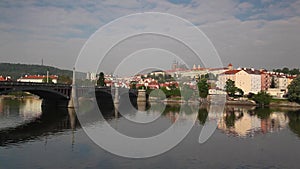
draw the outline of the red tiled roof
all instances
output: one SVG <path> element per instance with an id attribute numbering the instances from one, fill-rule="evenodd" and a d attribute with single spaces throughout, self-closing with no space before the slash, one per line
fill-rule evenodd
<path id="1" fill-rule="evenodd" d="M 235 74 L 241 71 L 242 70 L 229 70 L 223 73 L 221 74 Z"/>
<path id="2" fill-rule="evenodd" d="M 6 79 L 4 77 L 0 76 L 0 81 L 6 81 Z"/>

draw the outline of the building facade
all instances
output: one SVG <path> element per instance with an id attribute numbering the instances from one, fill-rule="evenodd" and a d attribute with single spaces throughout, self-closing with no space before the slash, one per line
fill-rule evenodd
<path id="1" fill-rule="evenodd" d="M 252 69 L 247 69 L 245 68 L 243 69 L 229 70 L 219 75 L 218 80 L 217 87 L 223 90 L 225 90 L 226 81 L 230 79 L 230 80 L 235 81 L 235 86 L 243 90 L 245 94 L 253 93 L 255 94 L 261 91 L 261 75 L 260 71 Z"/>
<path id="2" fill-rule="evenodd" d="M 47 76 L 45 75 L 25 75 L 25 76 L 18 79 L 16 80 L 19 82 L 27 82 L 38 83 L 42 83 L 46 81 L 43 79 L 47 79 Z M 54 75 L 50 75 L 48 76 L 49 80 L 49 83 L 51 83 L 51 82 L 56 84 L 58 79 L 58 76 Z"/>

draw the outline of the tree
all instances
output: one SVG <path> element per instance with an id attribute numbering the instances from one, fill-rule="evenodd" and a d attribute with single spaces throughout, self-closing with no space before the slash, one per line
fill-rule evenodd
<path id="1" fill-rule="evenodd" d="M 281 72 L 285 74 L 289 74 L 290 72 L 289 68 L 285 67 L 284 67 Z"/>
<path id="2" fill-rule="evenodd" d="M 270 87 L 271 88 L 276 88 L 275 79 L 273 75 L 272 77 Z"/>
<path id="3" fill-rule="evenodd" d="M 43 83 L 53 83 L 52 78 L 48 77 L 48 80 L 47 81 L 47 77 L 44 77 L 42 80 Z"/>
<path id="4" fill-rule="evenodd" d="M 59 76 L 58 79 L 58 83 L 67 84 L 72 84 L 72 80 L 69 76 L 63 75 L 61 76 Z"/>
<path id="5" fill-rule="evenodd" d="M 244 95 L 244 91 L 242 89 L 238 88 L 237 87 L 236 92 L 237 92 L 239 96 L 243 96 Z"/>
<path id="6" fill-rule="evenodd" d="M 137 82 L 135 81 L 131 81 L 130 84 L 130 88 L 132 89 L 136 89 L 136 86 Z"/>
<path id="7" fill-rule="evenodd" d="M 99 77 L 97 81 L 97 86 L 106 86 L 104 74 L 105 73 L 101 72 L 99 73 Z"/>
<path id="8" fill-rule="evenodd" d="M 290 74 L 293 75 L 299 75 L 300 73 L 299 69 L 293 68 L 295 69 L 290 70 Z"/>
<path id="9" fill-rule="evenodd" d="M 235 81 L 234 81 L 230 79 L 229 78 L 226 82 L 225 89 L 227 93 L 230 97 L 233 97 L 234 96 L 237 89 L 235 85 Z"/>
<path id="10" fill-rule="evenodd" d="M 207 79 L 201 79 L 197 84 L 199 92 L 199 96 L 202 98 L 206 98 L 208 96 L 209 86 L 207 82 Z"/>
<path id="11" fill-rule="evenodd" d="M 213 73 L 208 73 L 204 75 L 204 78 L 211 80 L 217 80 L 216 74 L 215 76 Z"/>
<path id="12" fill-rule="evenodd" d="M 298 76 L 298 77 L 294 79 L 288 87 L 288 99 L 291 101 L 295 102 L 300 103 L 300 76 Z"/>
<path id="13" fill-rule="evenodd" d="M 261 107 L 264 107 L 265 105 L 269 105 L 272 99 L 272 98 L 273 97 L 264 91 L 260 91 L 262 92 L 259 92 L 253 96 L 253 100 Z"/>

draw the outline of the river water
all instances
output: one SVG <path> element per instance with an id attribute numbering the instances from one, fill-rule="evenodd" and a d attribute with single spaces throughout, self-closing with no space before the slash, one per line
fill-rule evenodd
<path id="1" fill-rule="evenodd" d="M 89 138 L 80 125 L 73 109 L 63 109 L 52 107 L 41 107 L 41 100 L 33 98 L 19 99 L 0 98 L 0 168 L 79 168 L 202 168 L 300 168 L 300 111 L 276 109 L 259 109 L 252 107 L 227 106 L 223 112 L 216 131 L 204 144 L 198 144 L 198 138 L 205 121 L 209 115 L 209 107 L 202 106 L 195 112 L 185 112 L 185 121 L 196 114 L 197 119 L 188 135 L 174 148 L 160 155 L 143 159 L 132 159 L 117 156 L 102 149 Z M 148 128 L 134 128 L 128 123 L 126 118 L 112 111 L 102 112 L 106 121 L 113 127 L 121 132 L 142 137 L 146 135 L 155 135 L 174 123 L 179 117 L 180 105 L 153 105 L 153 114 L 160 114 L 161 106 L 165 109 L 156 121 L 155 126 Z M 129 116 L 137 117 L 136 112 L 129 112 Z M 180 130 L 182 125 L 178 125 L 174 130 Z"/>

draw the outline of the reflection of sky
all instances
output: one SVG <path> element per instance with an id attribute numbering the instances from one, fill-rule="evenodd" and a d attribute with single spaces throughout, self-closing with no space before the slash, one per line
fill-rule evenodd
<path id="1" fill-rule="evenodd" d="M 30 121 L 30 120 L 40 116 L 42 112 L 41 111 L 41 100 L 35 99 L 25 99 L 16 101 L 20 104 L 18 104 L 10 102 L 8 98 L 6 102 L 3 98 L 0 98 L 0 130 L 4 128 L 13 127 L 14 127 L 23 123 L 26 121 Z"/>
<path id="2" fill-rule="evenodd" d="M 89 139 L 81 128 L 73 132 L 64 130 L 64 134 L 42 137 L 27 144 L 22 144 L 22 146 L 12 146 L 8 148 L 4 148 L 0 147 L 0 151 L 1 167 L 6 168 L 112 168 L 147 168 L 151 169 L 156 168 L 249 168 L 277 168 L 273 166 L 280 168 L 299 168 L 300 144 L 299 140 L 287 130 L 283 130 L 277 134 L 273 134 L 266 137 L 260 135 L 250 139 L 238 139 L 234 137 L 229 137 L 225 135 L 218 129 L 212 137 L 204 145 L 197 142 L 201 128 L 200 126 L 194 126 L 189 135 L 177 146 L 173 149 L 161 155 L 152 158 L 144 159 L 129 159 L 116 156 L 100 148 Z M 111 121 L 110 124 L 115 123 L 115 121 Z M 74 142 L 71 141 L 74 137 Z"/>

